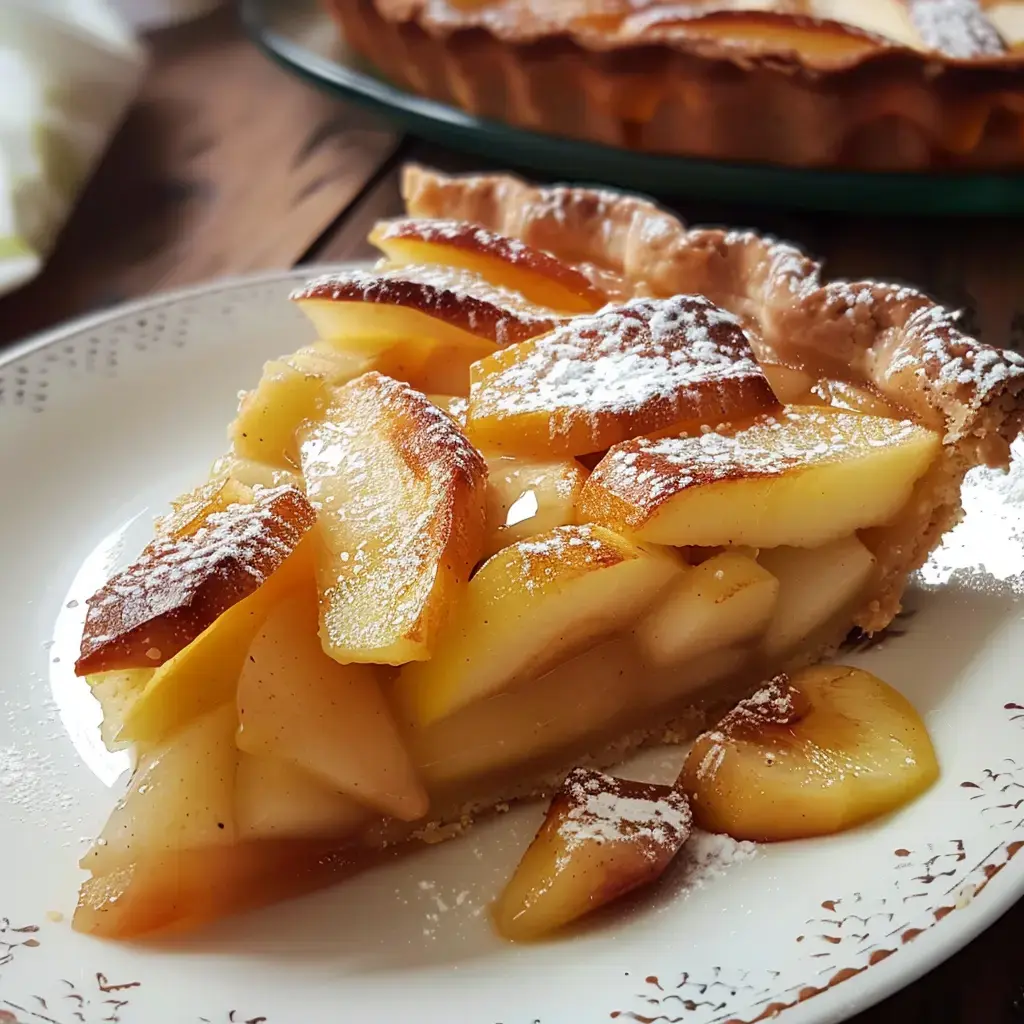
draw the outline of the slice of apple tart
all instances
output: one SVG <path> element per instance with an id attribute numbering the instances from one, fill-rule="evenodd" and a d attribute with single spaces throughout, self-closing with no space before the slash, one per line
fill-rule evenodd
<path id="1" fill-rule="evenodd" d="M 819 266 L 793 248 L 752 234 L 690 228 L 641 198 L 581 189 L 538 189 L 510 177 L 447 178 L 413 167 L 404 177 L 409 216 L 374 228 L 381 266 L 319 278 L 292 296 L 316 325 L 320 341 L 269 363 L 229 429 L 231 448 L 196 491 L 179 499 L 140 559 L 91 598 L 78 666 L 103 706 L 107 743 L 134 746 L 138 762 L 129 789 L 89 854 L 75 927 L 119 938 L 184 926 L 326 883 L 420 842 L 443 839 L 500 802 L 556 791 L 569 769 L 610 767 L 645 742 L 687 742 L 781 672 L 789 710 L 752 733 L 739 711 L 697 745 L 703 757 L 628 826 L 645 837 L 663 812 L 676 822 L 655 859 L 663 867 L 690 831 L 684 789 L 700 822 L 767 839 L 845 828 L 922 790 L 935 775 L 934 756 L 912 708 L 878 682 L 845 673 L 803 677 L 798 670 L 833 653 L 851 629 L 879 631 L 896 615 L 907 578 L 960 515 L 959 485 L 972 465 L 1005 466 L 1024 414 L 1024 359 L 963 336 L 953 316 L 909 288 L 822 282 Z M 900 726 L 919 769 L 900 782 L 893 755 L 875 757 L 871 783 L 806 800 L 820 826 L 769 834 L 744 801 L 743 785 L 764 785 L 752 749 L 787 758 L 780 806 L 794 807 L 804 751 L 837 744 L 836 771 L 872 739 L 856 708 Z M 621 812 L 633 789 L 594 773 L 592 797 L 564 795 L 531 863 L 547 863 L 603 791 Z M 518 931 L 531 933 L 591 906 L 586 890 L 570 884 Z M 585 848 L 586 865 L 640 864 Z M 514 897 L 506 896 L 499 915 L 518 921 Z M 622 891 L 642 881 L 624 867 Z M 512 890 L 532 892 L 529 869 Z"/>

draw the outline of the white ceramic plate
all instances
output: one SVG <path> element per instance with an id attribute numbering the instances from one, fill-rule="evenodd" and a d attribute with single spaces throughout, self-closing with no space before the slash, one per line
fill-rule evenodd
<path id="1" fill-rule="evenodd" d="M 118 945 L 76 935 L 68 924 L 81 874 L 75 862 L 114 802 L 122 761 L 103 752 L 96 733 L 97 707 L 70 671 L 80 634 L 84 598 L 147 541 L 152 519 L 171 497 L 195 483 L 221 451 L 239 387 L 256 381 L 263 360 L 311 340 L 311 329 L 285 299 L 296 274 L 220 284 L 138 304 L 54 332 L 4 356 L 0 362 L 0 651 L 0 1022 L 27 1024 L 243 1024 L 442 1024 L 600 1024 L 611 1021 L 751 1022 L 779 1008 L 786 1024 L 823 1024 L 843 1019 L 912 980 L 961 947 L 1024 893 L 1024 771 L 1024 687 L 1018 670 L 1024 647 L 1022 614 L 1024 475 L 975 474 L 967 492 L 968 518 L 924 572 L 900 634 L 856 659 L 904 691 L 925 715 L 942 759 L 943 779 L 926 797 L 891 818 L 841 837 L 762 849 L 754 857 L 697 871 L 685 856 L 662 885 L 569 938 L 525 948 L 504 944 L 490 932 L 486 908 L 530 838 L 543 810 L 529 805 L 482 825 L 466 837 L 305 899 L 242 916 L 175 945 Z M 679 760 L 678 753 L 648 755 L 643 769 L 662 773 Z"/>

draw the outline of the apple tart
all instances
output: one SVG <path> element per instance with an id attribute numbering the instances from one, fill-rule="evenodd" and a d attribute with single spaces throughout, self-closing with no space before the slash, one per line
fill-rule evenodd
<path id="1" fill-rule="evenodd" d="M 543 132 L 647 152 L 814 167 L 900 170 L 1021 168 L 1024 160 L 1024 3 L 1019 0 L 695 0 L 689 3 L 643 0 L 326 0 L 351 46 L 399 85 L 482 116 Z"/>
<path id="2" fill-rule="evenodd" d="M 877 633 L 896 616 L 907 579 L 961 514 L 960 483 L 973 465 L 1005 466 L 1024 415 L 1024 359 L 961 334 L 954 316 L 914 290 L 885 284 L 825 282 L 818 264 L 791 246 L 750 233 L 691 228 L 642 198 L 583 189 L 534 187 L 511 177 L 450 178 L 413 166 L 403 178 L 408 216 L 374 227 L 381 265 L 319 277 L 292 295 L 318 330 L 317 342 L 269 363 L 229 428 L 231 448 L 197 489 L 177 500 L 141 557 L 90 599 L 78 667 L 102 705 L 107 744 L 134 748 L 137 763 L 127 792 L 89 854 L 75 927 L 118 938 L 186 925 L 332 881 L 418 843 L 445 839 L 502 802 L 554 792 L 573 768 L 529 864 L 582 852 L 558 899 L 520 920 L 514 901 L 536 888 L 526 867 L 501 906 L 510 933 L 532 934 L 593 904 L 579 881 L 617 862 L 625 892 L 643 864 L 665 865 L 690 833 L 689 795 L 696 823 L 764 841 L 849 827 L 925 788 L 937 769 L 927 736 L 907 702 L 864 672 L 811 665 L 834 653 L 852 629 Z M 871 780 L 808 794 L 801 767 L 835 735 L 842 750 L 872 744 L 872 722 L 885 722 L 889 752 L 872 757 Z M 600 774 L 644 743 L 686 743 L 730 713 L 698 742 L 676 790 L 637 787 Z M 648 845 L 611 860 L 580 839 L 588 829 L 607 836 L 606 810 Z M 791 815 L 767 824 L 749 792 L 762 783 L 765 748 Z"/>

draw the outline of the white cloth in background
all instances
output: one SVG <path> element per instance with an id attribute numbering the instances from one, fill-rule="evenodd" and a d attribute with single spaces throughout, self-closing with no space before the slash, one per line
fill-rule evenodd
<path id="1" fill-rule="evenodd" d="M 145 62 L 145 52 L 136 39 L 134 31 L 196 16 L 216 6 L 216 0 L 0 0 L 0 295 L 18 286 L 38 273 L 55 238 L 138 88 Z"/>

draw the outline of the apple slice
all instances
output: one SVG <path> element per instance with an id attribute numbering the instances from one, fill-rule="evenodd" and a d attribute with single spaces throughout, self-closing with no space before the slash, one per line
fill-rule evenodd
<path id="1" fill-rule="evenodd" d="M 89 598 L 81 651 L 75 670 L 79 676 L 126 669 L 157 668 L 187 646 L 231 607 L 259 589 L 294 551 L 315 520 L 315 512 L 300 492 L 288 486 L 255 492 L 251 505 L 232 505 L 207 517 L 201 528 L 179 540 L 159 538 L 146 548 L 136 561 Z"/>
<path id="2" fill-rule="evenodd" d="M 670 299 L 637 299 L 591 316 L 577 318 L 552 332 L 494 354 L 473 365 L 466 430 L 472 442 L 489 451 L 535 456 L 580 455 L 603 450 L 626 439 L 656 432 L 676 433 L 745 418 L 780 407 L 753 354 L 749 338 L 738 320 L 701 296 L 678 296 Z"/>
<path id="3" fill-rule="evenodd" d="M 74 931 L 104 937 L 124 940 L 161 933 L 189 931 L 217 918 L 310 892 L 344 879 L 366 865 L 371 855 L 363 851 L 338 852 L 336 839 L 260 840 L 231 845 L 189 849 L 146 857 L 83 883 L 73 921 Z"/>
<path id="4" fill-rule="evenodd" d="M 811 389 L 815 382 L 814 376 L 805 370 L 781 364 L 762 362 L 761 367 L 779 401 L 786 405 L 806 403 L 810 397 Z"/>
<path id="5" fill-rule="evenodd" d="M 927 470 L 942 449 L 939 435 L 909 422 L 814 407 L 793 407 L 776 417 L 765 418 L 733 435 L 712 432 L 700 436 L 628 441 L 611 449 L 587 480 L 577 512 L 578 518 L 629 532 L 646 541 L 677 546 L 745 545 L 760 548 L 782 546 L 814 547 L 849 535 L 861 528 L 888 523 L 906 503 L 916 482 Z"/>
<path id="6" fill-rule="evenodd" d="M 254 755 L 239 751 L 235 793 L 235 815 L 237 834 L 240 840 L 298 837 L 344 836 L 371 818 L 372 814 L 365 806 L 290 762 L 274 757 Z"/>
<path id="7" fill-rule="evenodd" d="M 487 517 L 487 537 L 483 554 L 487 557 L 515 542 L 557 527 L 575 523 L 575 510 L 588 472 L 576 459 L 546 460 L 538 461 L 501 456 L 488 458 Z"/>
<path id="8" fill-rule="evenodd" d="M 453 420 L 418 392 L 378 373 L 368 373 L 336 391 L 322 418 L 302 430 L 301 459 L 309 497 L 319 516 L 315 534 L 320 548 L 317 571 L 322 598 L 321 638 L 327 653 L 338 661 L 396 664 L 429 658 L 439 629 L 444 625 L 484 548 L 486 465 Z"/>
<path id="9" fill-rule="evenodd" d="M 237 752 L 234 741 L 237 720 L 234 706 L 225 706 L 197 719 L 160 746 L 143 755 L 136 768 L 128 791 L 112 813 L 96 843 L 83 858 L 80 865 L 98 876 L 143 857 L 190 848 L 230 844 L 236 839 L 233 800 Z"/>
<path id="10" fill-rule="evenodd" d="M 534 940 L 556 930 L 635 889 L 659 879 L 683 845 L 691 832 L 691 814 L 685 795 L 673 787 L 624 780 L 579 767 L 571 772 L 550 805 L 546 819 L 493 909 L 498 932 L 514 941 Z"/>
<path id="11" fill-rule="evenodd" d="M 130 743 L 149 745 L 158 743 L 191 720 L 223 704 L 234 701 L 238 681 L 249 646 L 270 610 L 300 585 L 311 585 L 314 578 L 313 549 L 308 538 L 288 557 L 266 583 L 216 619 L 194 641 L 157 669 L 138 669 L 102 673 L 87 677 L 94 695 L 99 699 L 104 715 L 103 734 L 112 750 Z"/>
<path id="12" fill-rule="evenodd" d="M 254 497 L 252 488 L 226 473 L 222 473 L 172 502 L 172 512 L 157 521 L 154 531 L 159 535 L 177 541 L 192 536 L 205 524 L 209 516 L 224 512 L 232 505 L 252 504 Z"/>
<path id="13" fill-rule="evenodd" d="M 764 633 L 772 617 L 779 591 L 779 582 L 770 572 L 746 555 L 728 552 L 715 556 L 688 570 L 637 626 L 634 633 L 646 656 L 656 665 L 683 664 L 690 660 L 722 648 L 747 644 Z"/>
<path id="14" fill-rule="evenodd" d="M 430 803 L 409 759 L 382 692 L 376 668 L 366 665 L 340 665 L 325 654 L 316 635 L 317 599 L 313 588 L 296 592 L 269 615 L 251 647 L 240 678 L 238 690 L 239 721 L 238 748 L 248 753 L 288 761 L 362 804 L 403 820 L 414 820 L 426 814 Z"/>
<path id="15" fill-rule="evenodd" d="M 377 223 L 368 239 L 383 252 L 392 266 L 403 266 L 429 264 L 456 268 L 477 273 L 493 285 L 519 293 L 529 301 L 558 312 L 573 315 L 597 311 L 607 300 L 584 274 L 546 252 L 532 247 L 519 240 L 500 235 L 474 224 L 461 221 L 404 218 Z"/>
<path id="16" fill-rule="evenodd" d="M 835 622 L 845 613 L 851 613 L 874 575 L 876 559 L 854 535 L 814 549 L 783 547 L 762 551 L 759 556 L 760 564 L 779 581 L 778 601 L 763 641 L 765 653 L 774 660 L 804 645 L 822 629 Z"/>
<path id="17" fill-rule="evenodd" d="M 358 340 L 371 349 L 409 338 L 450 347 L 462 346 L 482 353 L 550 331 L 563 317 L 528 301 L 518 293 L 492 285 L 476 273 L 444 267 L 407 267 L 376 272 L 351 271 L 319 277 L 291 295 L 315 325 L 322 339 L 342 342 L 348 347 Z"/>
<path id="18" fill-rule="evenodd" d="M 159 538 L 150 544 L 134 564 L 114 577 L 90 598 L 76 674 L 161 666 L 180 652 L 230 608 L 260 588 L 279 568 L 314 524 L 315 512 L 304 496 L 294 489 L 283 487 L 255 492 L 252 504 L 236 504 L 208 517 L 201 528 L 179 540 Z"/>
<path id="19" fill-rule="evenodd" d="M 473 577 L 451 623 L 440 638 L 431 661 L 404 667 L 397 682 L 396 695 L 420 727 L 442 718 L 475 701 L 536 677 L 606 636 L 630 625 L 681 570 L 680 563 L 667 553 L 644 549 L 605 529 L 585 525 L 560 527 L 497 552 Z"/>
<path id="20" fill-rule="evenodd" d="M 289 355 L 266 363 L 258 388 L 242 398 L 238 414 L 228 431 L 237 457 L 293 470 L 299 461 L 296 431 L 301 423 L 318 415 L 330 399 L 331 390 L 376 367 L 370 354 L 347 352 L 321 342 Z"/>
<path id="21" fill-rule="evenodd" d="M 690 797 L 696 824 L 712 832 L 725 832 L 738 840 L 777 841 L 832 834 L 858 825 L 895 809 L 925 791 L 937 778 L 939 769 L 928 731 L 910 703 L 892 687 L 863 670 L 833 665 L 809 667 L 791 678 L 779 676 L 728 714 L 714 730 L 699 737 L 688 756 L 680 781 Z"/>
<path id="22" fill-rule="evenodd" d="M 289 486 L 301 492 L 305 491 L 305 483 L 298 471 L 268 464 L 254 460 L 241 458 L 231 452 L 217 459 L 211 470 L 211 478 L 226 476 L 251 489 L 260 488 L 271 489 L 282 486 Z"/>

